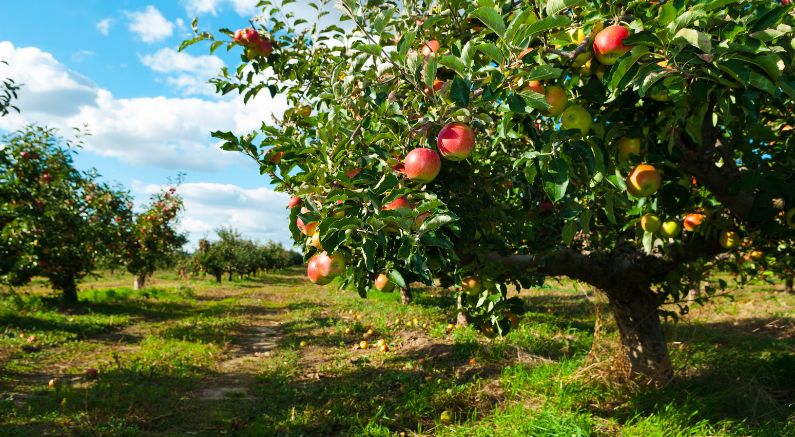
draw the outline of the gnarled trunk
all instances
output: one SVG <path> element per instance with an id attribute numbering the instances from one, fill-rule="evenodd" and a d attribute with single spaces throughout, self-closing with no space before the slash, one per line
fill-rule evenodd
<path id="1" fill-rule="evenodd" d="M 412 295 L 410 288 L 408 286 L 405 288 L 400 288 L 400 293 L 401 303 L 404 304 L 409 304 L 411 303 L 413 298 Z"/>
<path id="2" fill-rule="evenodd" d="M 144 288 L 146 283 L 146 275 L 144 274 L 139 274 L 141 273 L 134 275 L 133 289 L 135 290 L 139 290 Z"/>
<path id="3" fill-rule="evenodd" d="M 664 335 L 657 311 L 657 305 L 654 294 L 648 287 L 635 290 L 606 290 L 610 307 L 613 313 L 630 367 L 631 376 L 645 383 L 656 385 L 664 385 L 673 378 L 673 369 Z"/>
<path id="4" fill-rule="evenodd" d="M 793 276 L 790 276 L 785 279 L 785 290 L 789 293 L 791 294 L 795 293 L 793 289 L 793 284 L 794 280 Z"/>

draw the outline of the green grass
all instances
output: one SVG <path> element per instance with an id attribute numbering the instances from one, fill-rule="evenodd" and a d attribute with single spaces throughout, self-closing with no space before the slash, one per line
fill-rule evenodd
<path id="1" fill-rule="evenodd" d="M 731 300 L 723 299 L 694 310 L 682 323 L 665 325 L 677 374 L 673 383 L 662 389 L 609 387 L 580 377 L 593 341 L 594 310 L 581 289 L 566 281 L 521 294 L 529 307 L 518 328 L 504 338 L 486 340 L 473 329 L 457 329 L 448 334 L 444 327 L 455 319 L 454 301 L 448 293 L 418 288 L 415 305 L 401 306 L 397 293 L 372 293 L 366 301 L 348 293 L 306 284 L 298 269 L 220 285 L 202 278 L 182 281 L 171 271 L 157 276 L 149 289 L 138 292 L 127 287 L 132 278 L 119 274 L 84 282 L 78 307 L 66 307 L 41 284 L 0 297 L 0 435 L 244 435 L 358 435 L 525 436 L 612 436 L 795 435 L 795 321 L 792 314 L 795 296 L 773 292 L 768 284 L 757 282 Z M 355 348 L 368 329 L 373 329 L 372 344 L 383 338 L 391 349 L 386 353 Z M 87 366 L 99 369 L 100 377 L 93 381 L 85 376 Z M 451 423 L 440 422 L 445 409 L 454 415 Z M 54 389 L 46 384 L 52 377 L 61 381 Z"/>

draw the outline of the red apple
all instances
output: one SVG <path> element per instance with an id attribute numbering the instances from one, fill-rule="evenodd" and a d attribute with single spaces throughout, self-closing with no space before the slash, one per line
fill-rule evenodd
<path id="1" fill-rule="evenodd" d="M 623 55 L 632 48 L 623 44 L 623 40 L 629 36 L 629 32 L 627 28 L 619 25 L 613 25 L 607 27 L 597 34 L 594 40 L 593 48 L 596 58 L 601 64 L 608 65 L 613 65 Z"/>
<path id="2" fill-rule="evenodd" d="M 362 169 L 360 168 L 353 168 L 355 169 L 348 170 L 345 174 L 349 179 L 353 179 L 356 176 L 361 173 Z"/>
<path id="3" fill-rule="evenodd" d="M 325 251 L 317 255 L 316 263 L 318 272 L 324 277 L 333 278 L 340 275 L 345 269 L 346 265 L 346 261 L 344 256 L 340 254 L 336 254 L 330 255 Z"/>
<path id="4" fill-rule="evenodd" d="M 384 292 L 388 292 L 392 291 L 394 287 L 394 283 L 391 282 L 385 274 L 381 273 L 375 278 L 374 285 L 377 290 Z"/>
<path id="5" fill-rule="evenodd" d="M 433 87 L 431 88 L 425 87 L 424 90 L 426 94 L 430 94 L 434 92 L 438 92 L 442 90 L 443 87 L 445 82 L 441 80 L 437 79 L 436 78 L 433 82 Z"/>
<path id="6" fill-rule="evenodd" d="M 541 94 L 545 94 L 545 88 L 541 82 L 542 81 L 536 80 L 532 80 L 527 83 L 527 88 L 537 93 Z"/>
<path id="7" fill-rule="evenodd" d="M 383 206 L 382 210 L 411 209 L 411 205 L 406 197 L 402 196 L 387 204 Z"/>
<path id="8" fill-rule="evenodd" d="M 87 368 L 85 372 L 87 378 L 92 379 L 96 379 L 98 376 L 98 370 L 94 368 Z"/>
<path id="9" fill-rule="evenodd" d="M 319 224 L 318 222 L 312 222 L 305 224 L 299 216 L 296 220 L 296 225 L 303 234 L 307 236 L 312 236 L 315 232 Z M 309 212 L 309 209 L 303 207 L 300 212 L 303 213 Z"/>
<path id="10" fill-rule="evenodd" d="M 562 114 L 566 107 L 568 100 L 566 91 L 562 87 L 555 85 L 545 88 L 545 100 L 551 107 L 546 111 L 547 115 L 556 116 Z"/>
<path id="11" fill-rule="evenodd" d="M 281 160 L 284 153 L 285 152 L 279 151 L 275 151 L 272 149 L 266 153 L 266 156 L 270 162 L 274 164 L 278 164 Z"/>
<path id="12" fill-rule="evenodd" d="M 660 187 L 662 182 L 660 174 L 654 166 L 646 164 L 638 164 L 629 175 L 626 180 L 627 191 L 632 195 L 636 197 L 648 197 L 655 193 Z"/>
<path id="13" fill-rule="evenodd" d="M 441 45 L 439 41 L 434 39 L 429 41 L 424 44 L 422 48 L 422 52 L 423 56 L 427 57 L 432 53 L 436 52 L 440 49 Z"/>
<path id="14" fill-rule="evenodd" d="M 683 225 L 685 230 L 692 232 L 696 230 L 702 223 L 705 218 L 705 214 L 695 213 L 691 213 L 686 215 L 683 221 Z"/>
<path id="15" fill-rule="evenodd" d="M 410 179 L 416 182 L 425 183 L 431 182 L 439 174 L 441 166 L 441 160 L 438 155 L 434 150 L 427 148 L 417 148 L 410 151 L 407 155 L 404 162 L 406 176 Z"/>
<path id="16" fill-rule="evenodd" d="M 318 285 L 324 285 L 329 283 L 333 279 L 321 274 L 318 265 L 318 255 L 314 255 L 309 261 L 307 267 L 307 275 L 310 281 Z"/>
<path id="17" fill-rule="evenodd" d="M 475 145 L 475 133 L 470 127 L 462 123 L 452 123 L 443 127 L 438 135 L 437 142 L 437 146 L 441 155 L 446 159 L 453 161 L 460 161 L 466 159 L 471 153 Z"/>
<path id="18" fill-rule="evenodd" d="M 289 201 L 287 205 L 288 208 L 291 209 L 296 206 L 297 206 L 301 203 L 301 199 L 300 198 L 296 196 L 292 196 Z"/>
<path id="19" fill-rule="evenodd" d="M 270 56 L 273 50 L 272 42 L 268 39 L 260 39 L 252 48 L 255 53 L 261 56 L 266 56 L 264 57 Z"/>

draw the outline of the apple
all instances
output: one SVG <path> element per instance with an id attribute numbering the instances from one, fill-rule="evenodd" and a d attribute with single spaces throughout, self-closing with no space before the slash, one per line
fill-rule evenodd
<path id="1" fill-rule="evenodd" d="M 294 207 L 299 205 L 301 203 L 301 199 L 300 198 L 296 196 L 292 196 L 288 202 L 287 207 L 290 209 L 294 208 Z"/>
<path id="2" fill-rule="evenodd" d="M 310 245 L 315 248 L 319 250 L 323 250 L 322 249 L 320 238 L 320 234 L 317 230 L 312 236 L 310 240 Z"/>
<path id="3" fill-rule="evenodd" d="M 346 264 L 346 260 L 344 256 L 340 254 L 334 254 L 330 255 L 325 251 L 317 255 L 316 263 L 318 272 L 324 277 L 333 278 L 340 275 L 345 270 Z"/>
<path id="4" fill-rule="evenodd" d="M 513 312 L 506 312 L 505 315 L 512 327 L 516 327 L 519 323 L 519 319 L 517 315 L 512 313 Z"/>
<path id="5" fill-rule="evenodd" d="M 258 55 L 267 57 L 272 53 L 273 49 L 272 42 L 268 39 L 260 39 L 252 48 L 253 52 Z"/>
<path id="6" fill-rule="evenodd" d="M 391 292 L 394 287 L 394 283 L 391 282 L 385 274 L 381 273 L 375 278 L 374 285 L 376 289 L 382 292 Z"/>
<path id="7" fill-rule="evenodd" d="M 233 39 L 236 43 L 243 45 L 250 45 L 255 43 L 259 41 L 260 39 L 259 33 L 253 28 L 247 28 L 243 29 L 240 29 L 234 32 Z"/>
<path id="8" fill-rule="evenodd" d="M 607 66 L 603 65 L 599 65 L 596 69 L 594 73 L 599 80 L 602 81 L 604 80 L 604 77 L 607 70 Z"/>
<path id="9" fill-rule="evenodd" d="M 641 151 L 641 139 L 637 138 L 627 137 L 626 136 L 619 139 L 618 144 L 618 155 L 620 160 L 625 161 L 632 155 L 640 155 Z"/>
<path id="10" fill-rule="evenodd" d="M 733 231 L 726 230 L 721 233 L 719 237 L 719 242 L 721 246 L 725 249 L 732 249 L 737 246 L 739 241 L 739 237 L 737 233 Z"/>
<path id="11" fill-rule="evenodd" d="M 60 386 L 61 384 L 61 382 L 59 378 L 53 378 L 48 381 L 48 386 L 51 388 L 56 388 Z"/>
<path id="12" fill-rule="evenodd" d="M 675 221 L 672 220 L 663 222 L 660 228 L 659 233 L 662 237 L 667 238 L 674 238 L 680 233 L 681 229 L 679 223 Z"/>
<path id="13" fill-rule="evenodd" d="M 452 123 L 443 127 L 438 134 L 437 145 L 440 154 L 446 159 L 453 161 L 460 161 L 466 159 L 471 153 L 475 146 L 475 133 L 470 127 L 462 123 Z"/>
<path id="14" fill-rule="evenodd" d="M 278 164 L 281 160 L 284 153 L 285 152 L 279 151 L 275 151 L 272 149 L 266 153 L 266 156 L 270 162 L 274 164 Z"/>
<path id="15" fill-rule="evenodd" d="M 551 116 L 557 116 L 563 113 L 568 103 L 568 99 L 566 91 L 562 87 L 555 85 L 546 88 L 545 93 L 545 100 L 551 107 L 545 112 Z"/>
<path id="16" fill-rule="evenodd" d="M 49 183 L 52 179 L 52 176 L 49 171 L 44 171 L 40 178 L 41 183 L 45 184 L 45 185 Z"/>
<path id="17" fill-rule="evenodd" d="M 669 93 L 667 88 L 661 84 L 657 84 L 653 85 L 647 94 L 651 99 L 656 101 L 663 102 L 669 101 L 670 99 Z"/>
<path id="18" fill-rule="evenodd" d="M 309 261 L 307 267 L 307 275 L 310 281 L 318 285 L 324 285 L 330 283 L 333 278 L 326 277 L 326 276 L 321 274 L 318 265 L 318 255 L 314 255 Z"/>
<path id="19" fill-rule="evenodd" d="M 795 229 L 795 208 L 790 208 L 792 209 L 789 209 L 785 216 L 785 222 L 790 229 Z"/>
<path id="20" fill-rule="evenodd" d="M 383 206 L 383 210 L 411 209 L 411 206 L 406 196 L 402 196 Z"/>
<path id="21" fill-rule="evenodd" d="M 440 422 L 444 424 L 448 424 L 452 422 L 453 420 L 453 413 L 449 410 L 445 410 L 441 413 L 440 418 Z"/>
<path id="22" fill-rule="evenodd" d="M 367 349 L 369 344 L 368 343 L 366 340 L 362 340 L 361 342 L 360 340 L 359 347 L 361 349 Z"/>
<path id="23" fill-rule="evenodd" d="M 691 232 L 695 231 L 702 223 L 705 218 L 705 214 L 695 213 L 690 213 L 685 216 L 683 221 L 683 225 L 685 230 Z"/>
<path id="24" fill-rule="evenodd" d="M 384 353 L 389 351 L 389 348 L 387 344 L 382 344 L 379 346 L 379 350 Z"/>
<path id="25" fill-rule="evenodd" d="M 623 40 L 629 36 L 629 32 L 627 28 L 619 25 L 613 25 L 605 28 L 597 34 L 594 40 L 593 47 L 594 52 L 597 59 L 601 64 L 608 65 L 613 65 L 623 55 L 632 48 L 623 44 Z"/>
<path id="26" fill-rule="evenodd" d="M 467 277 L 462 279 L 461 286 L 463 290 L 469 293 L 476 294 L 480 292 L 482 288 L 481 283 L 479 279 L 473 276 Z"/>
<path id="27" fill-rule="evenodd" d="M 584 135 L 587 135 L 591 127 L 593 118 L 589 112 L 586 109 L 579 105 L 572 105 L 565 109 L 561 115 L 561 126 L 562 130 L 577 129 Z"/>
<path id="28" fill-rule="evenodd" d="M 96 379 L 98 376 L 98 370 L 95 368 L 87 368 L 85 372 L 87 378 L 92 379 Z"/>
<path id="29" fill-rule="evenodd" d="M 439 174 L 441 167 L 441 160 L 438 154 L 434 150 L 427 148 L 417 148 L 410 151 L 406 156 L 404 163 L 406 176 L 413 181 L 421 183 L 429 183 Z"/>
<path id="30" fill-rule="evenodd" d="M 654 166 L 646 164 L 639 164 L 631 171 L 626 180 L 627 191 L 632 195 L 636 197 L 648 197 L 655 193 L 660 187 L 662 182 L 660 174 Z"/>
<path id="31" fill-rule="evenodd" d="M 296 226 L 304 235 L 308 236 L 312 236 L 315 232 L 319 224 L 318 222 L 311 222 L 305 225 L 303 221 L 299 216 L 296 220 Z M 305 207 L 301 207 L 301 213 L 305 213 L 310 211 Z"/>
<path id="32" fill-rule="evenodd" d="M 445 82 L 439 79 L 434 79 L 432 88 L 425 87 L 424 90 L 426 94 L 429 94 L 441 91 L 443 87 Z"/>
<path id="33" fill-rule="evenodd" d="M 660 228 L 662 222 L 660 218 L 653 214 L 649 213 L 642 216 L 640 223 L 643 230 L 647 232 L 653 233 L 657 232 Z"/>
<path id="34" fill-rule="evenodd" d="M 545 94 L 545 88 L 540 80 L 532 80 L 527 83 L 527 88 L 537 93 L 541 94 Z"/>
<path id="35" fill-rule="evenodd" d="M 297 107 L 295 111 L 299 115 L 305 118 L 310 116 L 312 112 L 312 107 L 308 105 L 302 105 Z"/>
<path id="36" fill-rule="evenodd" d="M 434 39 L 429 41 L 424 44 L 422 48 L 422 52 L 423 56 L 427 57 L 432 53 L 436 52 L 440 49 L 441 45 L 439 41 Z"/>
<path id="37" fill-rule="evenodd" d="M 749 254 L 750 258 L 756 261 L 760 260 L 763 258 L 764 254 L 762 251 L 758 250 L 752 250 Z"/>

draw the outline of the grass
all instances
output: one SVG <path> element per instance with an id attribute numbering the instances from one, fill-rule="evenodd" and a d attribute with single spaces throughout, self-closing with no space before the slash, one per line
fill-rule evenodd
<path id="1" fill-rule="evenodd" d="M 612 436 L 795 435 L 795 296 L 777 292 L 761 281 L 735 294 L 734 300 L 722 299 L 695 309 L 679 323 L 665 325 L 677 379 L 662 389 L 627 389 L 580 378 L 593 342 L 594 308 L 581 287 L 567 281 L 520 293 L 529 308 L 518 328 L 502 339 L 487 340 L 470 328 L 445 332 L 455 313 L 453 297 L 441 290 L 419 289 L 415 305 L 401 306 L 397 294 L 373 292 L 366 301 L 348 293 L 308 284 L 297 269 L 219 285 L 201 278 L 183 281 L 171 272 L 158 275 L 146 291 L 131 291 L 129 276 L 109 274 L 82 284 L 80 306 L 66 307 L 40 283 L 0 298 L 0 435 L 333 435 L 548 436 Z M 375 333 L 367 341 L 386 340 L 390 352 L 355 347 L 370 328 Z M 100 370 L 97 380 L 84 375 L 88 366 Z M 452 413 L 453 421 L 440 421 L 443 410 Z M 59 381 L 55 388 L 47 385 L 52 377 Z"/>

